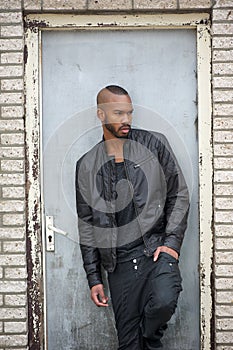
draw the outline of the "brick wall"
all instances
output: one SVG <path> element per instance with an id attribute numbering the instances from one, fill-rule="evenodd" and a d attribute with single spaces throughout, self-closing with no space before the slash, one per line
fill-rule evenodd
<path id="1" fill-rule="evenodd" d="M 216 341 L 218 350 L 233 350 L 233 265 L 232 261 L 233 243 L 233 187 L 232 185 L 233 179 L 233 76 L 233 1 L 221 0 L 216 1 L 213 11 L 213 119 L 214 159 L 214 172 L 215 174 L 214 183 L 215 235 L 215 280 L 216 308 Z"/>
<path id="2" fill-rule="evenodd" d="M 0 97 L 0 194 L 1 198 L 0 205 L 0 318 L 0 349 L 11 349 L 16 346 L 20 349 L 25 349 L 27 342 L 27 313 L 26 274 L 25 229 L 25 191 L 24 186 L 25 182 L 24 169 L 24 131 L 23 108 L 23 46 L 24 46 L 22 21 L 21 1 L 4 1 L 0 0 L 0 88 L 1 92 Z"/>
<path id="3" fill-rule="evenodd" d="M 27 346 L 27 309 L 25 231 L 25 203 L 24 144 L 23 65 L 23 49 L 24 45 L 22 23 L 22 11 L 29 12 L 54 11 L 61 13 L 66 11 L 125 10 L 149 10 L 170 12 L 211 10 L 212 2 L 208 0 L 88 0 L 0 0 L 0 133 L 0 208 L 1 212 L 0 221 L 0 350 L 25 350 Z M 215 272 L 216 350 L 233 350 L 233 258 L 233 186 L 233 88 L 233 0 L 215 0 L 213 7 L 213 126 L 214 164 L 214 184 L 215 252 L 214 268 Z"/>

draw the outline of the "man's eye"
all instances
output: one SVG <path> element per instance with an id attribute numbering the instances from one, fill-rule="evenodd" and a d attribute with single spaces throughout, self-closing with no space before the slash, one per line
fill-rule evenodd
<path id="1" fill-rule="evenodd" d="M 122 115 L 122 112 L 120 111 L 116 111 L 115 114 L 118 115 Z"/>

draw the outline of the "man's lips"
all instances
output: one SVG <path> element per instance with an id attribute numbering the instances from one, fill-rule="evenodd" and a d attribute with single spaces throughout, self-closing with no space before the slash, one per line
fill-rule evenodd
<path id="1" fill-rule="evenodd" d="M 125 127 L 121 127 L 120 130 L 121 131 L 124 133 L 128 133 L 130 129 L 130 127 L 128 126 L 123 126 Z"/>

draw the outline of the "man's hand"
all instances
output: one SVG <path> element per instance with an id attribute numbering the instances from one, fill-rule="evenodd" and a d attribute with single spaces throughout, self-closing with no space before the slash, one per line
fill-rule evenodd
<path id="1" fill-rule="evenodd" d="M 153 260 L 154 262 L 157 261 L 158 258 L 160 253 L 163 252 L 165 252 L 169 254 L 176 259 L 178 259 L 178 253 L 173 249 L 166 246 L 159 246 L 154 253 L 154 257 Z"/>
<path id="2" fill-rule="evenodd" d="M 100 307 L 104 307 L 108 306 L 107 301 L 108 303 L 108 298 L 104 293 L 104 289 L 103 284 L 97 284 L 91 288 L 91 297 L 92 301 L 96 304 L 96 306 Z"/>

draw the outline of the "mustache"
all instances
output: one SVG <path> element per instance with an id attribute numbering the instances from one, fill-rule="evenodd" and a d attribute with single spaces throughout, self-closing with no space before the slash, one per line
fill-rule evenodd
<path id="1" fill-rule="evenodd" d="M 125 128 L 126 127 L 130 129 L 131 127 L 131 125 L 129 124 L 125 124 L 123 125 L 118 129 L 120 130 Z"/>

